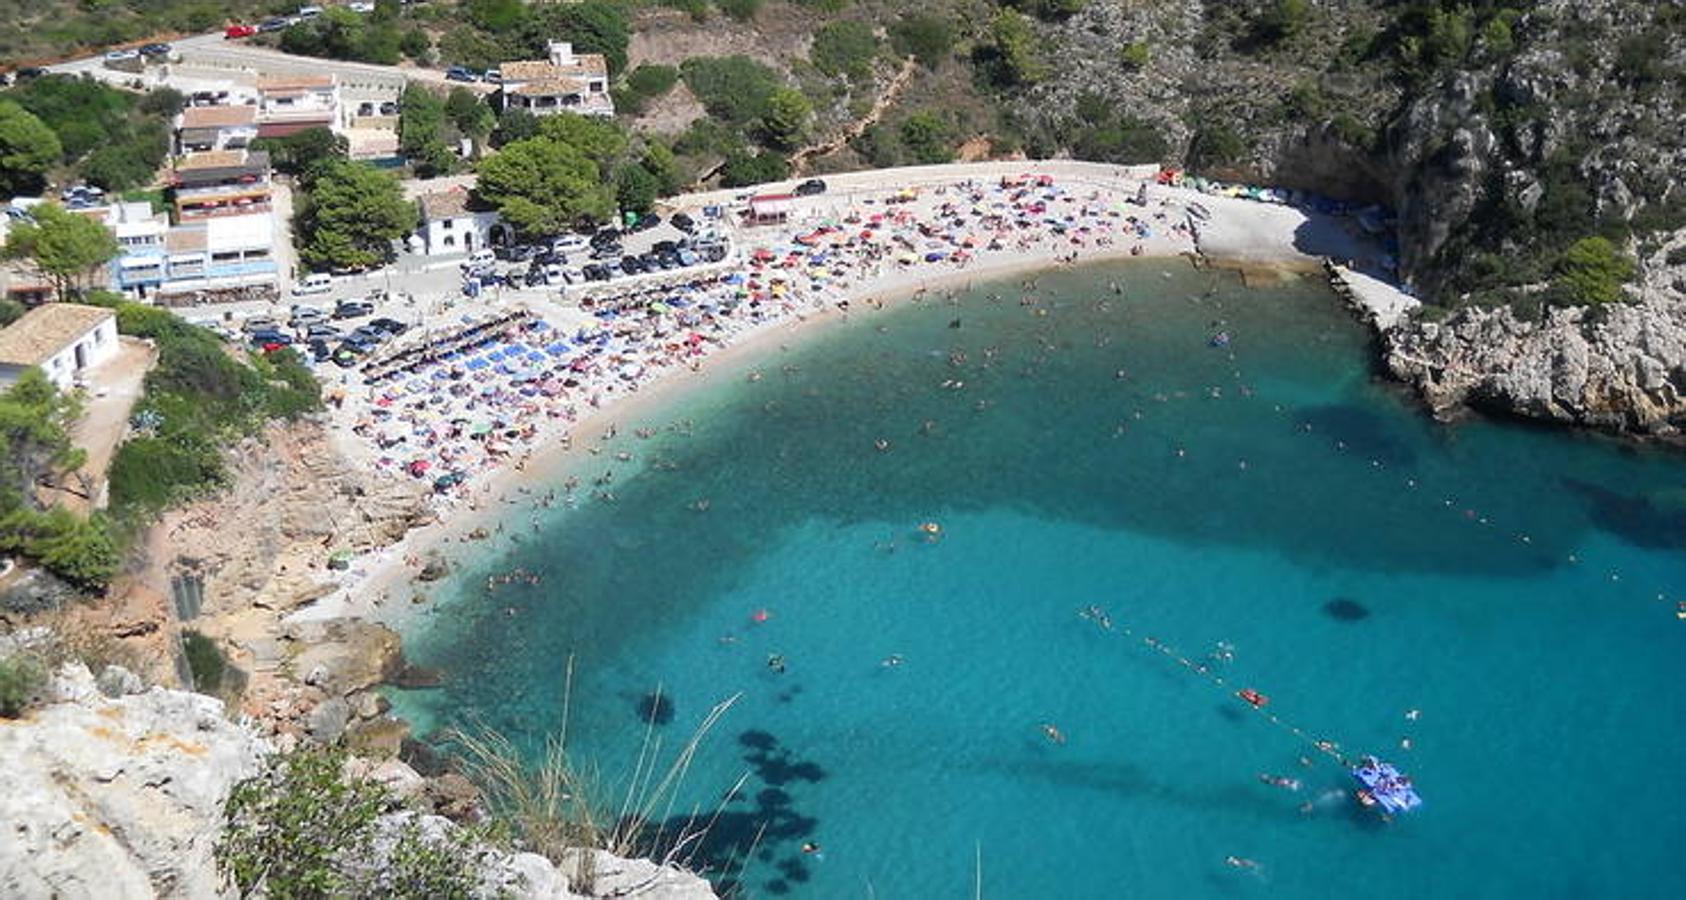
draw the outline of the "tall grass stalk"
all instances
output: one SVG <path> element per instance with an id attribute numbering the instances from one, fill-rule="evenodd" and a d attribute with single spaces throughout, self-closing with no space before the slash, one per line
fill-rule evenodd
<path id="1" fill-rule="evenodd" d="M 649 717 L 618 808 L 606 819 L 595 773 L 585 773 L 573 765 L 565 751 L 575 664 L 571 654 L 567 665 L 561 725 L 546 741 L 541 758 L 530 766 L 507 736 L 483 725 L 470 730 L 451 729 L 445 737 L 459 748 L 458 759 L 465 775 L 481 788 L 493 812 L 507 820 L 532 850 L 561 865 L 573 862 L 572 889 L 590 891 L 596 857 L 589 850 L 601 849 L 619 856 L 645 856 L 667 865 L 691 866 L 731 798 L 748 782 L 749 773 L 744 771 L 705 821 L 700 808 L 694 808 L 681 824 L 673 815 L 679 792 L 705 739 L 742 695 L 737 693 L 712 707 L 665 769 L 659 765 L 662 743 L 655 730 L 655 715 Z M 662 692 L 658 686 L 654 701 L 659 708 Z M 739 862 L 740 871 L 754 853 Z"/>

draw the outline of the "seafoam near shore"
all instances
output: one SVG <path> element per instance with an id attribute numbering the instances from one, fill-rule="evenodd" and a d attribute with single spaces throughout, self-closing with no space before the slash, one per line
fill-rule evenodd
<path id="1" fill-rule="evenodd" d="M 395 620 L 414 607 L 412 584 L 427 560 L 493 552 L 496 519 L 530 500 L 530 485 L 559 483 L 573 467 L 591 459 L 598 439 L 616 423 L 634 421 L 671 400 L 674 392 L 739 370 L 789 344 L 923 295 L 984 280 L 1005 280 L 1065 264 L 1083 264 L 1130 257 L 1198 256 L 1232 262 L 1249 270 L 1274 267 L 1300 270 L 1332 256 L 1374 272 L 1382 255 L 1350 222 L 1297 209 L 1153 184 L 1154 167 L 1126 168 L 1068 161 L 968 164 L 853 173 L 832 177 L 828 194 L 799 200 L 798 212 L 784 225 L 751 228 L 727 225 L 738 265 L 749 271 L 756 249 L 794 246 L 795 237 L 818 227 L 891 211 L 884 201 L 910 189 L 917 195 L 893 208 L 916 224 L 936 222 L 941 206 L 959 200 L 962 185 L 998 187 L 1003 179 L 1050 177 L 1056 187 L 1100 208 L 1138 216 L 1152 225 L 1150 235 L 1085 235 L 1080 246 L 1072 236 L 1046 234 L 995 250 L 980 249 L 960 268 L 952 261 L 897 263 L 882 258 L 812 292 L 793 290 L 772 316 L 724 332 L 707 354 L 649 374 L 630 386 L 609 378 L 603 391 L 575 414 L 541 423 L 526 452 L 475 476 L 464 497 L 439 500 L 435 522 L 412 530 L 399 542 L 356 561 L 349 572 L 337 574 L 338 589 L 293 616 L 307 619 L 361 616 Z M 351 432 L 359 409 L 353 403 L 338 412 L 332 428 L 337 449 L 364 466 L 373 463 L 374 448 Z M 504 309 L 526 308 L 562 330 L 594 321 L 579 309 L 538 298 L 504 302 Z M 737 195 L 719 192 L 672 198 L 669 208 L 695 210 L 710 204 L 731 204 Z M 1372 280 L 1363 297 L 1378 297 L 1390 310 L 1415 303 L 1403 292 Z M 1146 185 L 1147 206 L 1128 205 Z"/>

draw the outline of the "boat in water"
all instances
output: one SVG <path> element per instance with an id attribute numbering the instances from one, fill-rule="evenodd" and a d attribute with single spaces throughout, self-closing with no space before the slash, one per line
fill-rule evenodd
<path id="1" fill-rule="evenodd" d="M 1379 760 L 1372 755 L 1363 758 L 1360 765 L 1351 769 L 1351 774 L 1364 786 L 1356 791 L 1357 800 L 1366 807 L 1378 807 L 1389 815 L 1414 810 L 1423 803 L 1415 790 L 1410 777 L 1401 773 L 1393 764 Z"/>

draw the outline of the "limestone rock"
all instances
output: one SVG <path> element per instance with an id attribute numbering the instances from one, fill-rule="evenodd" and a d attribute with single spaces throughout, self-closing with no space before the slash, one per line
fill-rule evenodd
<path id="1" fill-rule="evenodd" d="M 100 692 L 84 666 L 68 666 L 55 676 L 55 694 L 73 699 L 38 708 L 19 721 L 0 721 L 0 756 L 7 764 L 6 787 L 0 801 L 0 897 L 114 898 L 168 896 L 196 898 L 222 896 L 211 856 L 222 807 L 232 784 L 254 773 L 265 748 L 261 741 L 223 717 L 220 702 L 210 697 L 155 688 L 142 693 L 109 698 Z"/>
<path id="2" fill-rule="evenodd" d="M 359 619 L 333 619 L 317 621 L 292 622 L 285 627 L 284 636 L 302 646 L 291 659 L 292 672 L 303 674 L 307 683 L 342 696 L 366 689 L 390 680 L 404 668 L 399 636 L 384 625 Z"/>
<path id="3" fill-rule="evenodd" d="M 98 690 L 106 696 L 114 698 L 143 692 L 147 687 L 140 677 L 122 666 L 110 664 L 102 670 L 96 681 Z"/>
<path id="4" fill-rule="evenodd" d="M 1393 374 L 1416 387 L 1426 404 L 1441 417 L 1466 404 L 1507 414 L 1653 437 L 1680 439 L 1686 426 L 1686 299 L 1671 289 L 1642 290 L 1640 302 L 1613 305 L 1595 312 L 1584 308 L 1554 309 L 1540 322 L 1523 322 L 1507 309 L 1466 309 L 1447 322 L 1409 324 L 1384 335 L 1384 361 Z"/>

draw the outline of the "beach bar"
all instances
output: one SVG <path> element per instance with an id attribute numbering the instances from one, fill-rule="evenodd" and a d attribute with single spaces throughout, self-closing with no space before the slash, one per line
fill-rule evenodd
<path id="1" fill-rule="evenodd" d="M 765 194 L 750 197 L 747 214 L 748 224 L 755 225 L 782 224 L 787 220 L 794 206 L 795 196 L 791 194 Z"/>

